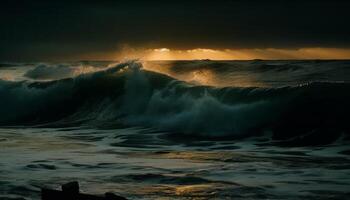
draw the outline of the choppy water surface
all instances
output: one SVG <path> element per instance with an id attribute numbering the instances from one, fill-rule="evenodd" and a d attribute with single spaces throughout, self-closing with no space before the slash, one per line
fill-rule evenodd
<path id="1" fill-rule="evenodd" d="M 264 141 L 254 140 L 244 140 L 235 142 L 217 141 L 172 142 L 157 138 L 164 133 L 138 128 L 131 128 L 111 130 L 103 130 L 79 128 L 62 129 L 32 128 L 9 128 L 0 130 L 1 140 L 1 156 L 1 197 L 25 197 L 30 200 L 38 198 L 40 186 L 59 187 L 59 184 L 74 180 L 79 180 L 83 191 L 94 193 L 101 193 L 112 191 L 132 199 L 282 199 L 345 199 L 349 196 L 348 188 L 350 181 L 350 162 L 347 155 L 338 153 L 350 149 L 345 145 L 331 145 L 320 147 L 281 148 L 262 145 Z"/>
<path id="2" fill-rule="evenodd" d="M 24 63 L 3 63 L 0 68 L 0 199 L 39 199 L 41 186 L 57 188 L 62 184 L 74 180 L 79 181 L 84 192 L 100 194 L 111 191 L 131 199 L 343 199 L 349 198 L 350 172 L 349 118 L 350 106 L 349 82 L 350 61 L 202 61 L 151 62 L 146 63 L 130 62 L 112 64 L 108 62 L 85 62 L 53 64 Z"/>

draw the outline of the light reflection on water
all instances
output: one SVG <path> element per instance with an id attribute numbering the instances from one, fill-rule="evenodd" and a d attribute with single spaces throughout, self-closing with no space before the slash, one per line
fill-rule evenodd
<path id="1" fill-rule="evenodd" d="M 321 148 L 292 148 L 288 149 L 269 146 L 256 146 L 252 140 L 236 142 L 223 141 L 204 146 L 188 145 L 161 140 L 133 147 L 132 142 L 137 138 L 141 139 L 159 134 L 150 130 L 133 128 L 108 130 L 84 129 L 7 128 L 0 130 L 0 181 L 1 187 L 0 197 L 29 197 L 36 199 L 39 194 L 39 187 L 44 186 L 58 188 L 60 184 L 73 180 L 78 180 L 84 192 L 100 194 L 109 191 L 117 193 L 132 199 L 260 199 L 264 198 L 273 199 L 303 199 L 336 197 L 340 199 L 346 199 L 348 187 L 350 180 L 350 163 L 347 156 L 337 153 L 342 150 L 346 150 L 347 146 L 329 146 L 325 149 Z M 131 144 L 125 147 L 124 143 Z"/>

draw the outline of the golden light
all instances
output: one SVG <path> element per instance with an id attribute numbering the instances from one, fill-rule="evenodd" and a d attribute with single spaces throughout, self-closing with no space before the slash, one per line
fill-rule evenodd
<path id="1" fill-rule="evenodd" d="M 173 50 L 166 48 L 162 48 L 158 49 L 154 49 L 146 50 L 143 55 L 142 58 L 144 60 L 190 60 L 203 59 L 222 60 L 226 60 L 239 59 L 233 54 L 235 53 L 228 53 L 224 51 L 209 49 L 205 49 L 197 48 L 199 49 L 179 50 Z"/>
<path id="2" fill-rule="evenodd" d="M 160 48 L 134 48 L 126 47 L 114 52 L 101 52 L 92 54 L 80 55 L 79 59 L 86 60 L 122 60 L 129 59 L 152 60 L 198 60 L 202 59 L 219 60 L 251 60 L 255 59 L 270 60 L 288 60 L 297 59 L 301 60 L 310 59 L 350 59 L 350 49 L 342 48 L 328 48 L 314 47 L 310 48 L 288 49 L 267 48 L 261 49 L 257 48 L 253 49 L 213 49 L 205 48 L 183 49 L 180 50 L 176 49 L 172 49 L 164 47 Z"/>
<path id="3" fill-rule="evenodd" d="M 350 49 L 332 48 L 311 48 L 289 49 L 277 49 L 273 48 L 259 49 L 215 49 L 199 48 L 183 50 L 170 49 L 163 47 L 165 48 L 147 49 L 132 49 L 124 50 L 115 54 L 114 59 L 117 58 L 118 60 L 129 59 L 154 60 L 200 60 L 204 59 L 217 60 L 251 60 L 255 59 L 272 60 L 280 60 L 303 59 L 350 59 Z"/>
<path id="4" fill-rule="evenodd" d="M 165 48 L 161 48 L 159 49 L 155 49 L 152 51 L 159 52 L 168 52 L 171 50 L 169 49 Z"/>

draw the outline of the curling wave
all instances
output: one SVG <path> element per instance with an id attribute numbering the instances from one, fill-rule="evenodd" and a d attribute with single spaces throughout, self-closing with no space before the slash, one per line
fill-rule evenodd
<path id="1" fill-rule="evenodd" d="M 179 135 L 188 135 L 213 138 L 234 138 L 245 137 L 272 132 L 275 139 L 292 141 L 293 144 L 300 144 L 329 143 L 344 135 L 348 137 L 349 129 L 350 94 L 346 91 L 350 89 L 349 83 L 312 83 L 294 87 L 268 88 L 249 88 L 227 87 L 221 88 L 189 84 L 166 75 L 142 69 L 142 64 L 136 61 L 130 61 L 118 64 L 105 70 L 81 75 L 71 78 L 47 82 L 13 82 L 0 80 L 0 125 L 5 126 L 31 125 L 60 126 L 68 126 L 86 124 L 100 126 L 115 124 L 131 126 L 145 126 L 173 132 Z"/>

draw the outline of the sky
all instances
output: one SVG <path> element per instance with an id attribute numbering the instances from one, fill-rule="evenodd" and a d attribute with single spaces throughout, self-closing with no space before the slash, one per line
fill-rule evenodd
<path id="1" fill-rule="evenodd" d="M 189 0 L 165 1 L 117 0 L 113 1 L 103 0 L 78 0 L 44 1 L 38 0 L 18 1 L 14 0 L 10 1 L 5 0 L 0 2 L 0 61 L 69 60 L 110 60 L 137 57 L 144 59 L 276 59 L 350 59 L 350 1 L 344 0 L 295 0 L 291 1 L 281 0 Z"/>

